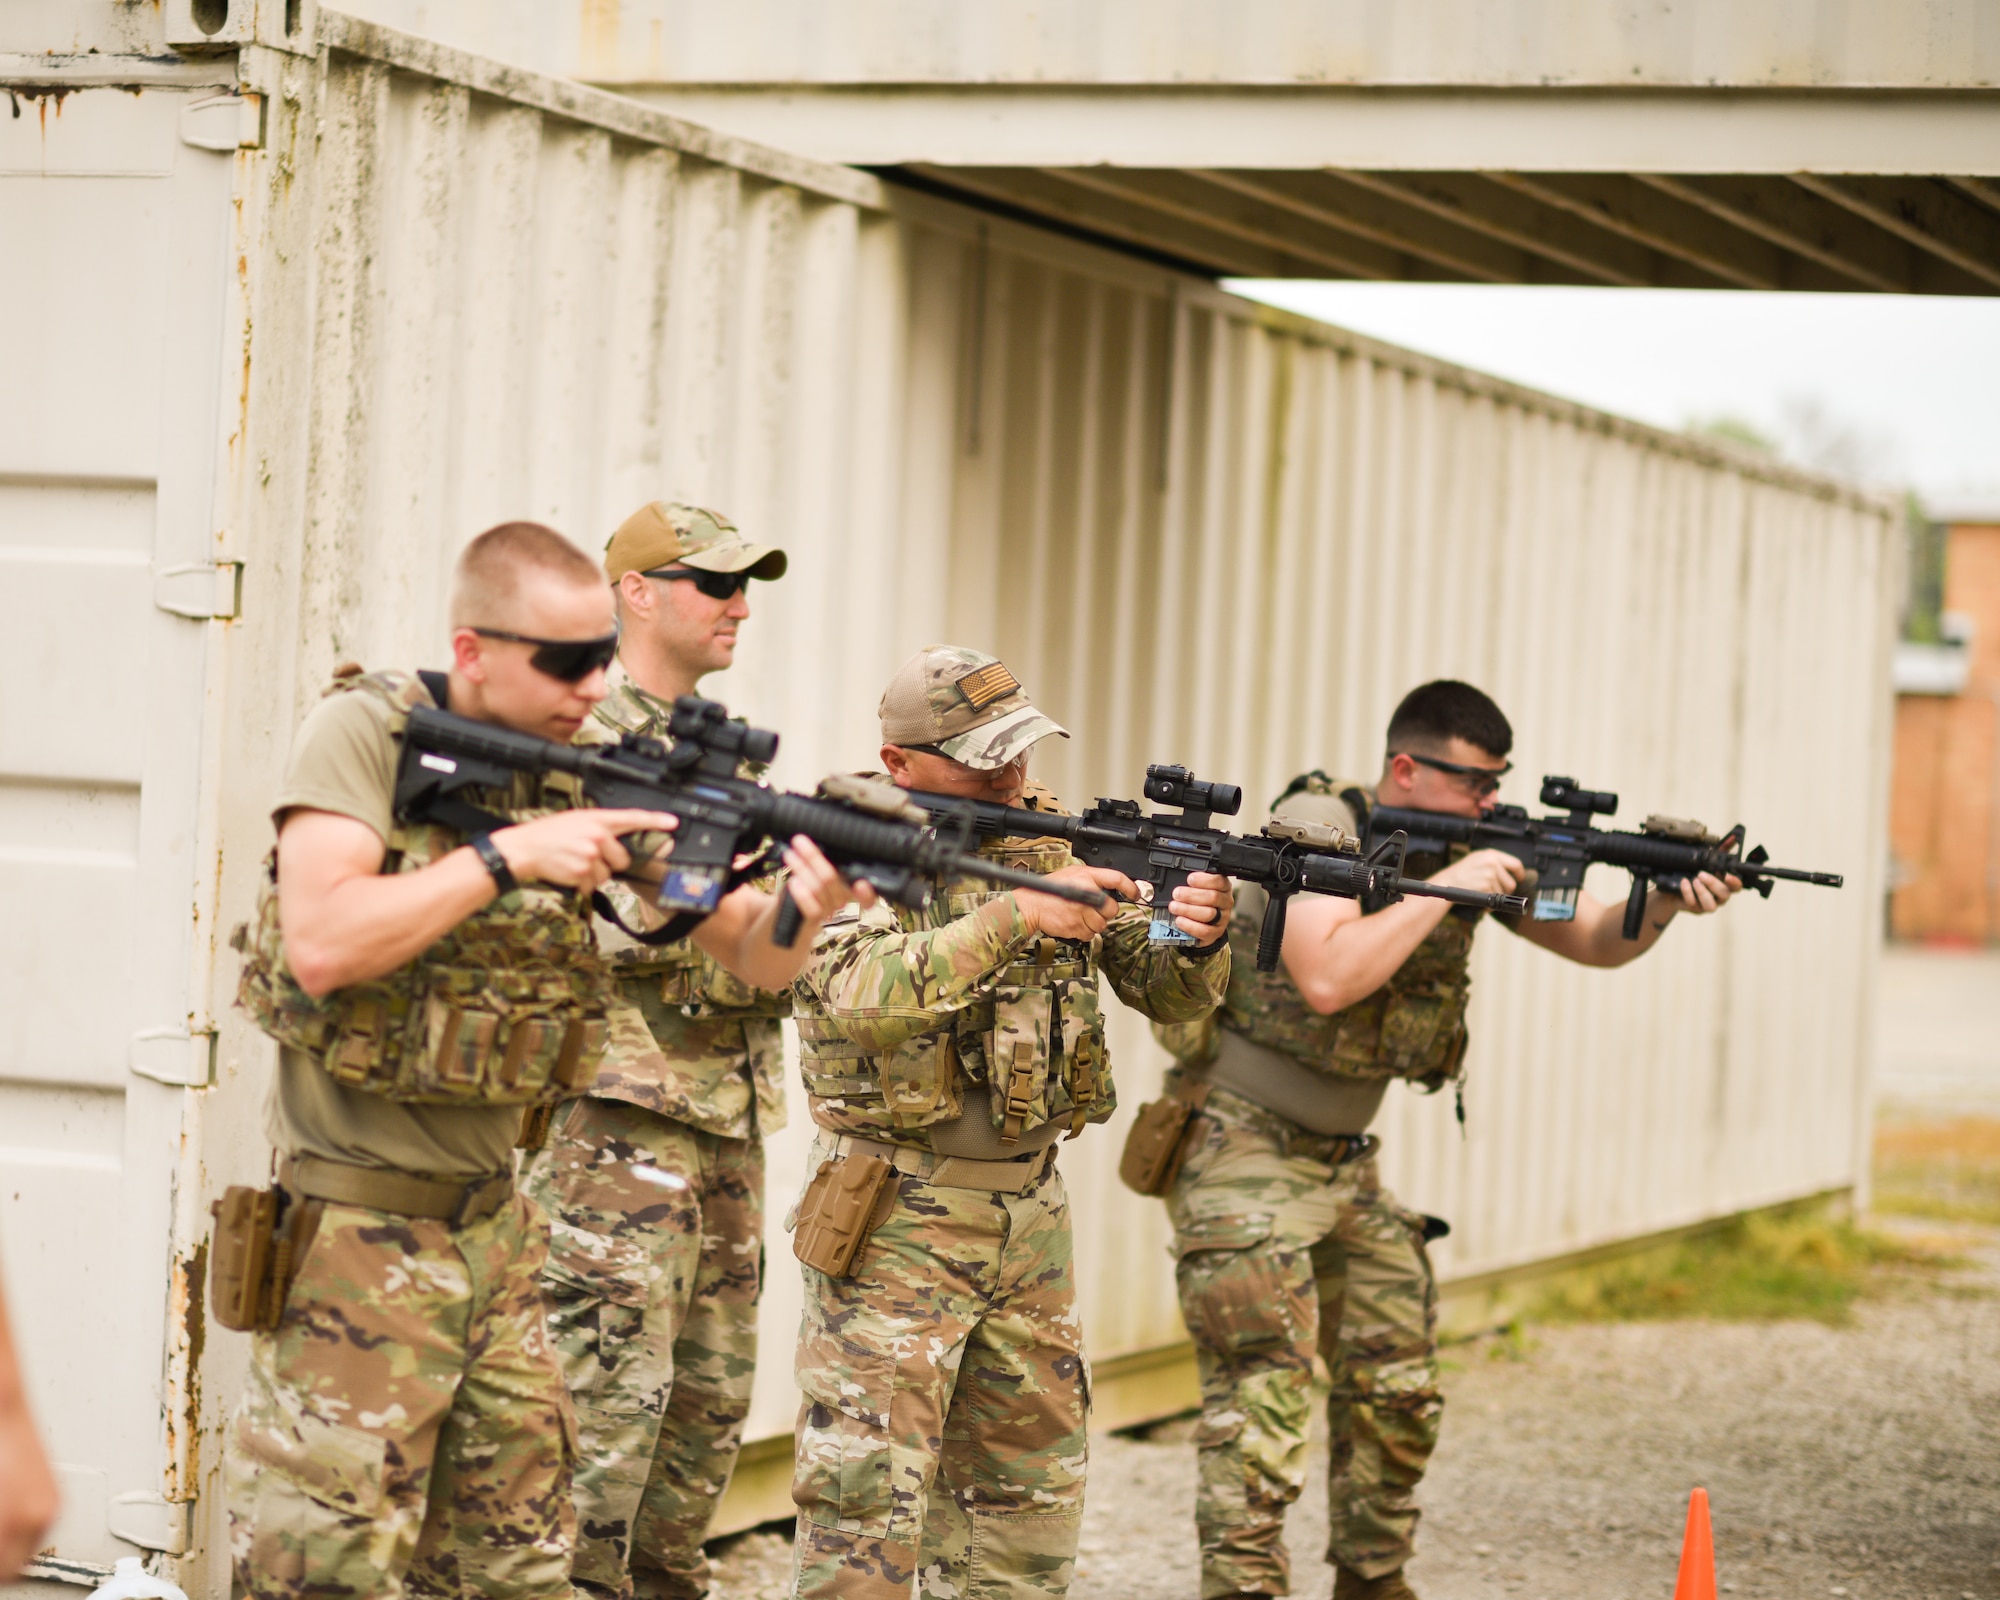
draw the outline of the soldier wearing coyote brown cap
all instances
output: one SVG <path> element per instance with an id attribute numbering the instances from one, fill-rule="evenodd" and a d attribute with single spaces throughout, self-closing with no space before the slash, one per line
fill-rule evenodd
<path id="1" fill-rule="evenodd" d="M 781 1024 L 786 995 L 749 987 L 688 940 L 647 946 L 600 920 L 595 927 L 616 979 L 609 1050 L 587 1091 L 556 1108 L 546 1146 L 529 1159 L 524 1183 L 552 1221 L 551 1249 L 543 1277 L 553 1338 L 579 1418 L 577 1587 L 590 1595 L 678 1600 L 708 1592 L 703 1535 L 734 1467 L 754 1372 L 763 1233 L 764 1136 L 784 1125 Z M 612 536 L 605 555 L 621 626 L 619 653 L 593 717 L 597 737 L 614 739 L 627 732 L 665 738 L 673 700 L 732 663 L 739 626 L 750 613 L 748 580 L 783 575 L 785 552 L 746 542 L 727 518 L 701 508 L 656 502 L 639 509 Z"/>
<path id="2" fill-rule="evenodd" d="M 538 1212 L 516 1192 L 512 1155 L 525 1107 L 548 1105 L 587 1082 L 604 1047 L 609 985 L 591 931 L 589 892 L 653 866 L 652 852 L 622 838 L 676 826 L 665 813 L 591 808 L 567 774 L 526 775 L 478 789 L 457 817 L 404 808 L 396 799 L 400 738 L 416 708 L 435 709 L 562 745 L 573 742 L 602 696 L 617 637 L 600 566 L 548 527 L 512 522 L 481 533 L 460 556 L 452 588 L 449 672 L 368 672 L 346 667 L 301 729 L 274 813 L 278 834 L 254 920 L 240 931 L 242 1006 L 281 1047 L 268 1106 L 279 1192 L 231 1191 L 211 1242 L 217 1316 L 256 1335 L 224 1462 L 237 1590 L 255 1600 L 397 1600 L 406 1593 L 479 1595 L 484 1600 L 569 1600 L 575 1524 L 569 1401 L 551 1348 L 539 1291 L 546 1243 Z M 691 935 L 747 982 L 786 983 L 799 958 L 776 944 L 770 898 L 738 888 Z M 794 841 L 791 893 L 809 922 L 848 900 L 847 888 L 809 843 Z"/>
<path id="3" fill-rule="evenodd" d="M 796 1372 L 804 1397 L 796 1438 L 796 1593 L 801 1596 L 903 1597 L 921 1568 L 926 1594 L 1065 1594 L 1082 1516 L 1088 1375 L 1074 1303 L 1069 1215 L 1053 1142 L 1111 1114 L 1115 1101 L 1097 999 L 1100 966 L 1120 998 L 1160 1021 L 1194 1020 L 1214 1008 L 1228 985 L 1223 938 L 1232 903 L 1227 880 L 1199 873 L 1173 898 L 1177 922 L 1195 945 L 1148 944 L 1148 914 L 1134 906 L 1091 909 L 1021 889 L 996 893 L 966 879 L 943 883 L 922 912 L 877 904 L 836 914 L 793 990 L 804 1078 L 818 1131 L 808 1184 L 794 1215 L 806 1295 Z M 1057 811 L 1056 799 L 1026 778 L 1031 748 L 1065 731 L 1035 707 L 1002 662 L 973 650 L 934 645 L 897 672 L 880 704 L 884 763 L 897 786 Z M 985 845 L 1008 863 L 1136 900 L 1137 886 L 1118 872 L 1075 865 L 1060 840 Z"/>

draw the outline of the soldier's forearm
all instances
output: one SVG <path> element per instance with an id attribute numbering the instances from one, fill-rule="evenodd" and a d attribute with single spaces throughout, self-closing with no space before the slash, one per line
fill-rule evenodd
<path id="1" fill-rule="evenodd" d="M 969 1002 L 978 985 L 1004 966 L 1033 934 L 1010 896 L 998 896 L 970 914 L 936 930 L 895 933 L 860 926 L 824 943 L 815 956 L 808 980 L 834 1018 L 866 1020 L 872 1037 L 902 1014 L 950 1008 Z M 933 1024 L 914 1016 L 903 1037 L 909 1037 Z"/>

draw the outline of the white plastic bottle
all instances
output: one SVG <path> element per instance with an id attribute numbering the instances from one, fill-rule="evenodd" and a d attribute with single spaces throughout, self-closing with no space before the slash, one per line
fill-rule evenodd
<path id="1" fill-rule="evenodd" d="M 140 1557 L 123 1557 L 116 1561 L 113 1575 L 91 1595 L 90 1600 L 189 1600 L 184 1591 L 173 1584 L 146 1574 Z"/>

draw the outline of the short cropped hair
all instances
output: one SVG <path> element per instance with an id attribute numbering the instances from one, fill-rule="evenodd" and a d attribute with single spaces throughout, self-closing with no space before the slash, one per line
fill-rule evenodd
<path id="1" fill-rule="evenodd" d="M 461 553 L 454 569 L 449 618 L 453 627 L 509 625 L 515 621 L 522 580 L 531 570 L 581 585 L 603 586 L 607 580 L 600 564 L 559 533 L 540 523 L 519 521 L 500 524 L 477 535 Z"/>
<path id="2" fill-rule="evenodd" d="M 1390 755 L 1415 748 L 1430 754 L 1444 747 L 1452 737 L 1462 738 L 1490 756 L 1505 758 L 1511 752 L 1512 728 L 1496 703 L 1478 688 L 1457 680 L 1434 680 L 1411 691 L 1398 706 L 1389 723 L 1386 748 Z"/>

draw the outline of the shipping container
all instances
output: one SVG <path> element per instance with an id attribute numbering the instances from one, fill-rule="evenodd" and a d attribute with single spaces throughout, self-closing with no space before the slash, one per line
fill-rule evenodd
<path id="1" fill-rule="evenodd" d="M 1861 1185 L 1884 814 L 1895 521 L 1885 504 L 1762 460 L 1642 427 L 1228 296 L 1210 284 L 685 124 L 625 101 L 302 5 L 257 8 L 240 39 L 172 0 L 162 11 L 38 4 L 0 25 L 12 115 L 0 115 L 0 270 L 17 360 L 0 409 L 0 559 L 14 607 L 0 650 L 15 706 L 0 723 L 0 880 L 8 907 L 0 1081 L 0 1246 L 35 1403 L 62 1471 L 67 1511 L 40 1581 L 92 1582 L 117 1555 L 148 1550 L 195 1595 L 229 1592 L 218 1457 L 246 1346 L 203 1313 L 209 1201 L 270 1169 L 261 1106 L 274 1052 L 236 1012 L 228 930 L 252 905 L 288 737 L 340 659 L 404 666 L 440 659 L 446 574 L 465 540 L 502 517 L 543 517 L 592 546 L 642 500 L 669 495 L 715 505 L 793 557 L 786 580 L 758 590 L 741 663 L 712 690 L 786 738 L 775 775 L 792 786 L 873 762 L 879 688 L 912 648 L 944 637 L 998 650 L 1075 738 L 1037 763 L 1069 800 L 1136 794 L 1147 761 L 1183 760 L 1264 800 L 1301 768 L 1371 777 L 1394 700 L 1425 676 L 1463 674 L 1495 692 L 1518 726 L 1519 799 L 1550 769 L 1624 794 L 1628 819 L 1653 810 L 1748 824 L 1781 860 L 1847 872 L 1844 893 L 1789 888 L 1674 935 L 1632 970 L 1581 973 L 1491 933 L 1480 942 L 1465 1129 L 1443 1100 L 1396 1094 L 1384 1125 L 1389 1176 L 1409 1204 L 1453 1219 L 1439 1264 L 1458 1285 L 1738 1210 Z M 1122 1119 L 1066 1151 L 1102 1418 L 1128 1421 L 1188 1393 L 1161 1210 L 1115 1184 Z M 776 1229 L 752 1447 L 728 1522 L 782 1510 L 798 1283 Z M 1113 1020 L 1125 1114 L 1156 1085 L 1162 1059 L 1134 1016 Z M 771 1148 L 773 1215 L 795 1194 L 808 1131 L 795 1085 L 792 1125 Z"/>

